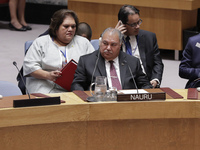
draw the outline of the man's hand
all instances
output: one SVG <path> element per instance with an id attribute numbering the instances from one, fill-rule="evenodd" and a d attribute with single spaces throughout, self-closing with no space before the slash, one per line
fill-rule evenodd
<path id="1" fill-rule="evenodd" d="M 155 80 L 151 80 L 150 82 L 154 89 L 158 84 L 159 83 Z"/>
<path id="2" fill-rule="evenodd" d="M 115 29 L 117 29 L 123 34 L 127 31 L 125 26 L 121 21 L 120 19 L 115 27 Z"/>

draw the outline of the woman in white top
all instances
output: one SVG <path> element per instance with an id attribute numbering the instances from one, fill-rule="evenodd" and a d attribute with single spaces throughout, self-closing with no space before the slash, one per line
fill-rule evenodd
<path id="1" fill-rule="evenodd" d="M 86 38 L 76 35 L 76 31 L 79 23 L 77 16 L 72 10 L 63 9 L 54 13 L 53 17 L 52 17 L 48 35 L 42 36 L 36 39 L 31 46 L 28 51 L 24 59 L 23 70 L 24 68 L 24 76 L 27 76 L 26 81 L 26 85 L 29 93 L 47 93 L 68 92 L 58 85 L 53 82 L 60 76 L 60 71 L 62 67 L 72 59 L 78 62 L 80 56 L 90 53 L 94 51 L 94 49 L 90 42 Z"/>

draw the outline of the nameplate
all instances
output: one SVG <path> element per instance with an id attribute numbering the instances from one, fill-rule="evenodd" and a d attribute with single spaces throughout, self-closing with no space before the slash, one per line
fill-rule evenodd
<path id="1" fill-rule="evenodd" d="M 121 94 L 121 93 L 117 95 L 117 101 L 145 101 L 160 100 L 165 100 L 166 98 L 166 93 L 164 92 L 160 92 L 158 93 L 140 93 L 136 94 L 138 93 L 130 94 Z"/>
<path id="2" fill-rule="evenodd" d="M 61 103 L 60 98 L 61 97 L 47 97 L 45 98 L 41 98 L 27 99 L 17 100 L 13 100 L 13 107 L 25 107 L 36 106 L 51 105 L 59 104 Z"/>

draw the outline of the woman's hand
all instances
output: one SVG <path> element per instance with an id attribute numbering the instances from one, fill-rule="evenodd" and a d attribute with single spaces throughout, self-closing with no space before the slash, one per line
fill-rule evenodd
<path id="1" fill-rule="evenodd" d="M 49 79 L 47 80 L 56 81 L 57 78 L 61 76 L 61 72 L 59 71 L 50 71 L 47 78 Z"/>
<path id="2" fill-rule="evenodd" d="M 52 81 L 56 81 L 57 78 L 61 76 L 61 72 L 57 70 L 56 71 L 52 71 L 48 72 L 50 71 L 45 71 L 41 69 L 40 69 L 38 70 L 37 70 L 31 73 L 30 75 L 36 78 L 40 79 L 44 79 Z"/>

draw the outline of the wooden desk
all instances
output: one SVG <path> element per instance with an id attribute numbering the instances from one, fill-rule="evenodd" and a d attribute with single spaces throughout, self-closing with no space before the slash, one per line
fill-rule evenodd
<path id="1" fill-rule="evenodd" d="M 183 99 L 162 101 L 140 102 L 108 102 L 90 103 L 84 102 L 72 93 L 51 94 L 51 96 L 59 96 L 67 102 L 60 105 L 20 108 L 0 108 L 0 149 L 5 150 L 42 150 L 40 149 L 49 150 L 104 150 L 132 150 L 130 149 L 142 150 L 146 149 L 151 150 L 198 150 L 200 145 L 199 143 L 200 137 L 200 101 L 194 101 L 184 100 L 187 96 L 187 90 L 175 90 L 185 98 Z"/>
<path id="2" fill-rule="evenodd" d="M 177 50 L 183 50 L 183 44 L 182 40 L 183 34 L 182 35 L 183 30 L 192 27 L 196 26 L 197 16 L 197 8 L 200 8 L 200 0 L 122 0 L 68 0 L 68 8 L 74 10 L 78 15 L 80 21 L 86 22 L 90 24 L 93 31 L 92 39 L 97 39 L 106 27 L 115 27 L 118 21 L 117 17 L 120 7 L 125 4 L 130 4 L 136 6 L 140 11 L 140 15 L 143 21 L 141 28 L 142 29 L 150 31 L 156 33 L 159 47 L 160 49 Z M 176 53 L 175 59 L 178 59 L 178 51 L 175 51 Z"/>

